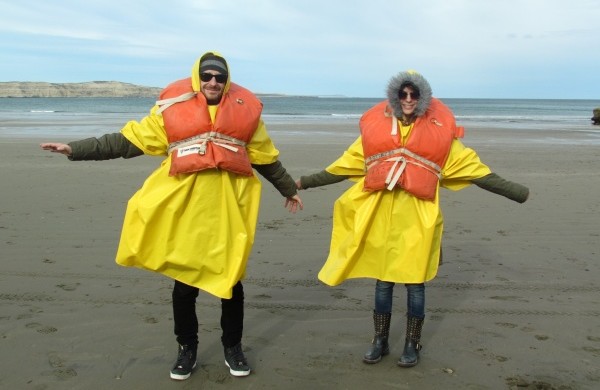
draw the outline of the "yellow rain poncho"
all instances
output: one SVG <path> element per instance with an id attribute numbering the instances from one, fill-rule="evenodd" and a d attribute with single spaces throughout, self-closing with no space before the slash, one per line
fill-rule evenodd
<path id="1" fill-rule="evenodd" d="M 365 164 L 360 136 L 339 159 L 326 168 L 329 173 L 351 177 L 356 183 L 334 203 L 333 228 L 329 256 L 318 276 L 321 281 L 334 287 L 347 279 L 365 277 L 400 283 L 420 283 L 434 279 L 438 268 L 443 227 L 443 219 L 439 203 L 439 184 L 434 202 L 422 200 L 402 190 L 367 192 L 363 191 Z M 442 171 L 441 186 L 457 191 L 469 185 L 471 180 L 485 176 L 492 171 L 481 162 L 474 150 L 467 148 L 458 140 L 454 140 L 446 163 Z M 405 140 L 412 127 L 399 126 Z"/>
<path id="2" fill-rule="evenodd" d="M 189 285 L 197 287 L 220 298 L 231 298 L 231 289 L 244 276 L 247 262 L 253 244 L 260 201 L 261 181 L 255 176 L 247 177 L 220 170 L 210 169 L 187 175 L 169 176 L 170 159 L 166 158 L 161 165 L 148 177 L 140 190 L 135 193 L 128 203 L 116 259 L 117 263 L 126 266 L 133 266 L 160 273 Z M 131 121 L 120 132 L 147 155 L 167 156 L 168 143 L 161 115 L 156 113 L 158 107 L 154 106 L 149 115 L 139 122 Z M 261 119 L 259 127 L 246 147 L 252 164 L 268 164 L 276 161 L 279 153 L 268 136 L 265 126 Z M 199 59 L 192 69 L 192 90 L 199 92 Z M 214 121 L 217 106 L 209 106 Z M 226 94 L 230 84 L 228 80 L 224 90 Z"/>

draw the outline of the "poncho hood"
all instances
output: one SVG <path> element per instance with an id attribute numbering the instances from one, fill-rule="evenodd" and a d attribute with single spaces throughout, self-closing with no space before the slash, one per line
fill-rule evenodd
<path id="1" fill-rule="evenodd" d="M 192 83 L 192 87 L 194 92 L 200 92 L 200 70 L 201 64 L 204 59 L 209 56 L 217 56 L 221 58 L 225 64 L 227 68 L 228 79 L 227 80 L 223 93 L 227 93 L 230 87 L 231 79 L 231 73 L 227 62 L 223 56 L 219 52 L 215 51 L 209 51 L 204 53 L 201 57 L 197 59 L 193 66 L 191 75 Z"/>
<path id="2" fill-rule="evenodd" d="M 422 75 L 412 70 L 408 70 L 400 73 L 390 79 L 387 89 L 387 97 L 390 105 L 396 118 L 402 118 L 402 110 L 400 100 L 399 93 L 406 85 L 410 85 L 414 88 L 418 89 L 420 96 L 414 114 L 418 117 L 424 115 L 430 105 L 432 97 L 432 91 L 429 83 Z"/>

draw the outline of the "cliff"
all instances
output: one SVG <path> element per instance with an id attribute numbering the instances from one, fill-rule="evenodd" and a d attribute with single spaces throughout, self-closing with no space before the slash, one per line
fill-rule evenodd
<path id="1" fill-rule="evenodd" d="M 72 83 L 25 82 L 0 82 L 0 97 L 157 97 L 162 88 L 142 86 L 114 81 L 90 81 L 92 82 Z"/>

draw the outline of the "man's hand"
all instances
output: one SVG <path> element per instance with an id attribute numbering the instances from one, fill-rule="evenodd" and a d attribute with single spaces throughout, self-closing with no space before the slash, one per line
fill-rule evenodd
<path id="1" fill-rule="evenodd" d="M 298 209 L 302 210 L 303 208 L 303 204 L 301 199 L 297 194 L 291 197 L 287 197 L 285 202 L 285 206 L 291 213 L 295 213 Z"/>
<path id="2" fill-rule="evenodd" d="M 70 146 L 66 144 L 60 143 L 43 143 L 39 146 L 44 150 L 48 150 L 54 153 L 60 153 L 64 155 L 69 156 L 72 154 L 72 150 Z"/>

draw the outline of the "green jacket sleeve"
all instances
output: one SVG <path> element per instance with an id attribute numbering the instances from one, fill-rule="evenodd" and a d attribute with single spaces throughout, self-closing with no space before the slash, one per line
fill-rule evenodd
<path id="1" fill-rule="evenodd" d="M 69 145 L 72 149 L 72 153 L 69 159 L 74 161 L 91 160 L 106 160 L 120 158 L 131 158 L 143 155 L 143 151 L 128 140 L 120 133 L 106 134 L 98 138 L 89 138 L 77 141 L 70 142 Z"/>
<path id="2" fill-rule="evenodd" d="M 272 163 L 263 165 L 253 164 L 253 168 L 274 186 L 280 193 L 283 197 L 290 197 L 297 194 L 296 184 L 292 177 L 287 172 L 279 160 Z"/>
<path id="3" fill-rule="evenodd" d="M 323 170 L 324 171 L 307 176 L 301 176 L 300 180 L 302 188 L 305 189 L 322 186 L 333 184 L 346 180 L 349 176 L 340 175 L 336 175 Z"/>
<path id="4" fill-rule="evenodd" d="M 528 198 L 529 194 L 529 190 L 526 186 L 506 180 L 494 173 L 491 173 L 483 177 L 471 180 L 474 184 L 481 188 L 499 195 L 501 195 L 519 203 L 524 203 Z"/>

